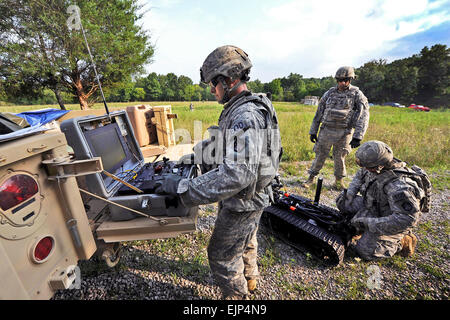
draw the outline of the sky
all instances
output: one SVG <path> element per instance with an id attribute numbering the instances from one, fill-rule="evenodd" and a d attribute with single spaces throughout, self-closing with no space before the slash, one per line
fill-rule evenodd
<path id="1" fill-rule="evenodd" d="M 348 0 L 344 1 L 316 0 L 245 0 L 212 1 L 198 0 L 140 0 L 146 11 L 140 23 L 150 34 L 152 43 L 155 47 L 153 62 L 146 67 L 147 73 L 154 72 L 161 74 L 173 73 L 190 77 L 195 83 L 199 83 L 199 70 L 206 57 L 216 48 L 223 45 L 235 45 L 244 50 L 249 56 L 253 65 L 250 75 L 251 79 L 266 82 L 295 73 L 301 74 L 304 78 L 333 76 L 340 66 L 349 65 L 356 68 L 373 59 L 385 59 L 389 62 L 417 54 L 425 46 L 429 47 L 438 43 L 450 46 L 450 0 Z"/>

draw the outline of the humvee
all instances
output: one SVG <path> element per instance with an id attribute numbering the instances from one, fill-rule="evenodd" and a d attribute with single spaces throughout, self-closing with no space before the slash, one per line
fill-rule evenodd
<path id="1" fill-rule="evenodd" d="M 2 283 L 0 290 L 0 299 L 50 299 L 56 290 L 72 288 L 80 274 L 76 271 L 78 260 L 87 260 L 95 256 L 101 257 L 112 268 L 120 260 L 120 244 L 124 241 L 142 240 L 173 237 L 196 230 L 198 207 L 185 208 L 178 199 L 154 193 L 156 182 L 168 174 L 177 174 L 192 178 L 197 175 L 196 165 L 188 167 L 166 159 L 152 163 L 145 163 L 126 112 L 121 111 L 101 116 L 88 116 L 67 120 L 49 130 L 16 136 L 6 141 L 0 141 L 0 260 L 0 276 Z"/>

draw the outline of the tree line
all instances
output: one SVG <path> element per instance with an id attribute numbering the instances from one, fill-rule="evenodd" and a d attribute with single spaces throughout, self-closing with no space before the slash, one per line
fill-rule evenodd
<path id="1" fill-rule="evenodd" d="M 383 59 L 369 61 L 360 67 L 355 69 L 356 77 L 352 84 L 359 87 L 367 97 L 369 101 L 375 104 L 381 104 L 387 102 L 396 102 L 406 105 L 413 103 L 436 107 L 449 107 L 450 95 L 450 49 L 445 45 L 437 44 L 429 48 L 425 46 L 419 53 L 407 58 L 394 61 L 390 63 Z M 303 78 L 300 74 L 292 73 L 287 77 L 277 78 L 268 83 L 261 83 L 259 79 L 248 83 L 253 92 L 271 92 L 274 101 L 300 101 L 306 96 L 322 96 L 327 90 L 336 85 L 334 77 L 312 78 Z"/>
<path id="2" fill-rule="evenodd" d="M 79 103 L 83 110 L 101 98 L 93 67 L 81 31 L 68 28 L 68 21 L 71 17 L 67 9 L 73 2 L 69 0 L 0 0 L 0 23 L 0 104 L 59 104 L 62 109 L 65 103 Z M 80 17 L 90 43 L 91 49 L 104 91 L 106 100 L 112 102 L 152 101 L 215 101 L 214 96 L 207 85 L 197 84 L 187 76 L 170 73 L 165 75 L 153 73 L 144 76 L 144 66 L 151 63 L 154 52 L 149 33 L 138 24 L 143 16 L 143 7 L 138 0 L 79 0 Z M 425 47 L 418 54 L 389 63 L 384 59 L 370 61 L 355 70 L 357 77 L 353 83 L 361 89 L 371 102 L 379 104 L 390 101 L 406 104 L 415 103 L 435 107 L 448 107 L 450 95 L 450 50 L 445 44 L 435 44 L 431 48 Z M 333 75 L 321 78 L 305 78 L 299 73 L 291 73 L 287 76 L 264 83 L 257 79 L 249 82 L 248 87 L 254 92 L 271 93 L 273 100 L 299 102 L 306 96 L 321 96 L 330 88 L 336 85 Z"/>
<path id="3" fill-rule="evenodd" d="M 386 102 L 390 101 L 397 102 L 407 105 L 413 103 L 425 105 L 432 107 L 443 107 L 448 108 L 450 99 L 450 49 L 445 45 L 437 44 L 429 48 L 426 45 L 419 53 L 407 58 L 398 60 L 388 63 L 384 59 L 374 60 L 366 63 L 356 70 L 357 79 L 355 81 L 355 85 L 359 86 L 369 100 L 378 103 Z"/>
<path id="4" fill-rule="evenodd" d="M 352 83 L 360 88 L 372 103 L 380 104 L 391 101 L 407 105 L 411 103 L 422 104 L 433 107 L 447 107 L 450 100 L 449 62 L 450 50 L 446 45 L 436 44 L 430 48 L 424 47 L 419 53 L 407 58 L 388 63 L 383 59 L 369 61 L 355 70 L 357 78 Z M 165 101 L 215 101 L 214 95 L 210 91 L 209 86 L 202 84 L 194 84 L 193 80 L 183 75 L 178 76 L 173 73 L 164 75 L 153 72 L 146 76 L 115 83 L 111 83 L 104 88 L 105 97 L 108 102 Z M 304 78 L 301 74 L 291 73 L 288 77 L 277 78 L 267 83 L 256 80 L 247 82 L 249 89 L 254 92 L 260 92 L 271 93 L 274 101 L 299 102 L 306 96 L 321 96 L 330 88 L 336 85 L 335 78 L 331 76 L 320 78 Z M 21 94 L 14 92 L 14 96 L 8 96 L 4 86 L 0 86 L 0 100 L 13 102 L 19 104 L 53 104 L 58 103 L 54 94 L 49 88 L 33 92 L 33 95 Z M 78 103 L 77 97 L 66 92 L 61 95 L 65 103 Z"/>

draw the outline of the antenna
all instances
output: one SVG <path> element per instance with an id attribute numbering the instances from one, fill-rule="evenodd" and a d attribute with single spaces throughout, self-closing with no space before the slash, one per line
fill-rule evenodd
<path id="1" fill-rule="evenodd" d="M 105 107 L 106 112 L 108 115 L 109 117 L 109 111 L 104 95 L 99 77 L 97 72 L 96 65 L 93 59 L 87 39 L 85 34 L 84 29 L 81 23 L 82 22 L 80 22 L 82 33 L 86 44 L 91 61 L 93 65 L 94 71 L 99 87 L 102 97 L 103 102 Z"/>
<path id="2" fill-rule="evenodd" d="M 107 115 L 110 116 L 109 110 L 105 99 L 100 80 L 97 71 L 96 65 L 93 58 L 85 33 L 84 29 L 82 25 L 80 14 L 80 8 L 76 5 L 70 5 L 67 9 L 67 13 L 73 14 L 68 18 L 67 23 L 69 30 L 75 29 L 77 30 L 81 29 L 85 42 L 93 67 L 95 75 L 101 94 Z"/>

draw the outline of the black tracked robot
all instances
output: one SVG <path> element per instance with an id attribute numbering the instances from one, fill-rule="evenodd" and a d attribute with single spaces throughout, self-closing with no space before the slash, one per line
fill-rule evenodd
<path id="1" fill-rule="evenodd" d="M 352 238 L 356 233 L 355 228 L 351 226 L 349 222 L 352 217 L 337 210 L 319 203 L 323 179 L 319 177 L 314 201 L 298 195 L 293 194 L 289 194 L 281 190 L 283 187 L 278 176 L 272 182 L 272 187 L 274 196 L 272 205 L 264 209 L 261 219 L 262 225 L 277 237 L 300 251 L 308 251 L 329 265 L 337 265 L 343 262 L 345 251 Z"/>

